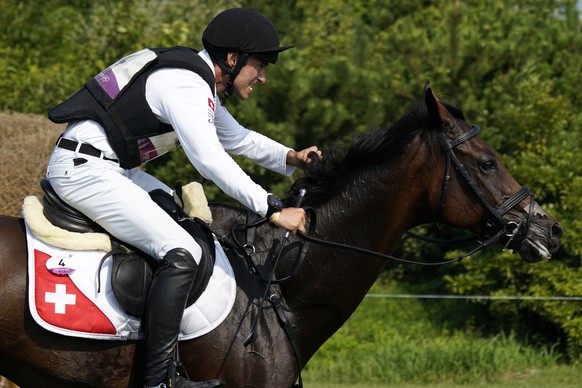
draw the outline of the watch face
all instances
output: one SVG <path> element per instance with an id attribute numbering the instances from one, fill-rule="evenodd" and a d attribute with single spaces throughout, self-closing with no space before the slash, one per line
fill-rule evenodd
<path id="1" fill-rule="evenodd" d="M 267 200 L 268 202 L 268 207 L 274 211 L 279 211 L 283 209 L 283 203 L 280 199 L 273 195 L 269 195 Z"/>

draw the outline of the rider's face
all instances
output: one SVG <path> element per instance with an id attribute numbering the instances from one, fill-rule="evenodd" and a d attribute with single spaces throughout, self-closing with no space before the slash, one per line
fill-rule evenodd
<path id="1" fill-rule="evenodd" d="M 247 100 L 253 91 L 253 88 L 258 84 L 262 84 L 266 82 L 266 68 L 269 64 L 255 55 L 251 55 L 235 79 L 233 91 L 233 95 L 243 100 Z"/>

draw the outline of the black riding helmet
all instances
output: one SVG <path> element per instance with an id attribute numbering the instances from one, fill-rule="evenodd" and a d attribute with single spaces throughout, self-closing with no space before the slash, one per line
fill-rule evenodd
<path id="1" fill-rule="evenodd" d="M 272 22 L 257 10 L 249 8 L 235 8 L 221 12 L 209 23 L 203 34 L 202 40 L 204 47 L 213 59 L 230 78 L 226 86 L 225 96 L 229 97 L 232 92 L 234 80 L 246 62 L 250 54 L 257 55 L 268 63 L 276 63 L 278 59 L 278 53 L 293 47 L 295 45 L 280 46 L 278 34 Z M 232 70 L 226 63 L 226 56 L 228 52 L 238 52 L 240 56 L 236 66 Z"/>

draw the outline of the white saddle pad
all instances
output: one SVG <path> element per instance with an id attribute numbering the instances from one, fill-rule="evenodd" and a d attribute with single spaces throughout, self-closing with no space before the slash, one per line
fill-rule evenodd
<path id="1" fill-rule="evenodd" d="M 123 340 L 138 339 L 140 319 L 126 313 L 114 297 L 110 282 L 111 258 L 107 258 L 100 269 L 99 264 L 106 252 L 102 251 L 82 251 L 61 249 L 45 243 L 36 237 L 31 231 L 27 222 L 28 273 L 30 278 L 28 289 L 30 311 L 36 322 L 45 329 L 60 334 L 77 337 L 113 340 Z M 180 340 L 192 339 L 208 333 L 218 326 L 229 314 L 234 304 L 236 292 L 236 283 L 233 270 L 221 246 L 215 237 L 216 259 L 214 271 L 206 289 L 196 303 L 186 309 L 181 325 Z M 102 289 L 98 291 L 98 279 Z"/>

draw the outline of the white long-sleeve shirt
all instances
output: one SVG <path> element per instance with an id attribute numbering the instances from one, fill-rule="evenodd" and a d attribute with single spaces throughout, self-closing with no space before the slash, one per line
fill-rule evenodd
<path id="1" fill-rule="evenodd" d="M 206 178 L 211 180 L 224 192 L 259 214 L 265 215 L 267 211 L 267 191 L 253 181 L 230 156 L 227 152 L 247 157 L 264 167 L 286 175 L 292 175 L 294 168 L 286 164 L 286 156 L 291 149 L 254 131 L 249 130 L 238 123 L 213 95 L 205 81 L 196 73 L 188 70 L 176 68 L 165 68 L 157 70 L 150 75 L 146 83 L 146 99 L 152 111 L 160 121 L 171 125 L 180 143 L 193 166 Z M 107 157 L 116 158 L 115 154 L 108 142 L 103 128 L 96 121 L 86 120 L 70 125 L 65 133 L 65 137 L 88 143 L 103 151 Z M 213 70 L 212 62 L 205 50 L 199 54 Z"/>

